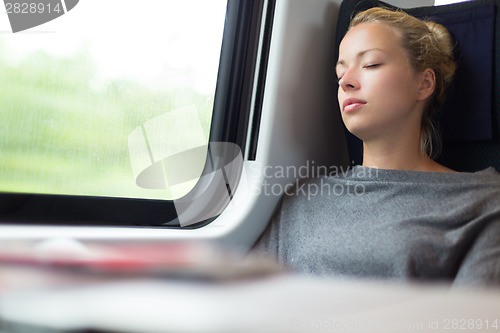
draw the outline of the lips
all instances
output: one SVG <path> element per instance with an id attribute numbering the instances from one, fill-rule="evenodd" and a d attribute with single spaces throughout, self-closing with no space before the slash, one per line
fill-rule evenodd
<path id="1" fill-rule="evenodd" d="M 353 98 L 348 98 L 343 102 L 342 109 L 343 112 L 350 112 L 361 107 L 367 103 L 367 102 L 361 99 Z"/>

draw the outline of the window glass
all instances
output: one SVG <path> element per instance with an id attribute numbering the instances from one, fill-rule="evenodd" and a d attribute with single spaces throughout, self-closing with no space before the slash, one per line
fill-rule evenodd
<path id="1" fill-rule="evenodd" d="M 435 4 L 436 6 L 439 5 L 444 5 L 449 4 L 462 2 L 469 1 L 471 0 L 435 0 Z"/>
<path id="2" fill-rule="evenodd" d="M 196 176 L 177 187 L 175 192 L 170 189 L 163 162 L 170 157 L 208 143 L 226 8 L 225 0 L 143 0 L 139 1 L 117 0 L 82 0 L 64 14 L 53 20 L 29 29 L 13 33 L 6 0 L 0 15 L 0 192 L 39 193 L 139 198 L 174 199 L 186 194 L 196 182 Z M 201 174 L 205 159 L 189 160 L 191 174 Z M 137 182 L 139 178 L 154 169 L 152 183 Z"/>

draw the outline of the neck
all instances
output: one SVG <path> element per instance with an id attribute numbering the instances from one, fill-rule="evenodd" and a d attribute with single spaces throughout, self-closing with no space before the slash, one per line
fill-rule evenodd
<path id="1" fill-rule="evenodd" d="M 425 171 L 442 172 L 450 172 L 451 170 L 439 164 L 431 159 L 428 155 L 421 151 L 418 142 L 413 144 L 407 144 L 404 140 L 395 143 L 369 142 L 364 142 L 363 147 L 363 166 L 368 167 L 384 169 L 403 170 Z"/>
<path id="2" fill-rule="evenodd" d="M 441 165 L 430 158 L 426 153 L 422 151 L 420 146 L 421 136 L 421 127 L 413 124 L 420 124 L 423 110 L 416 109 L 412 112 L 413 118 L 409 118 L 404 122 L 400 121 L 393 124 L 389 124 L 383 131 L 375 131 L 372 133 L 367 133 L 363 139 L 363 166 L 382 169 L 405 170 L 422 171 L 445 172 L 454 171 Z"/>

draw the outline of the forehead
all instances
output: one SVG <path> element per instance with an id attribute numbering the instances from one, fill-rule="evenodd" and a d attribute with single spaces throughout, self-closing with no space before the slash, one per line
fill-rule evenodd
<path id="1" fill-rule="evenodd" d="M 355 26 L 349 30 L 340 43 L 339 52 L 339 58 L 341 59 L 346 58 L 352 55 L 356 55 L 366 49 L 379 49 L 390 54 L 404 52 L 400 42 L 401 37 L 399 32 L 395 29 L 385 24 L 381 23 L 372 22 L 370 23 L 362 23 Z"/>

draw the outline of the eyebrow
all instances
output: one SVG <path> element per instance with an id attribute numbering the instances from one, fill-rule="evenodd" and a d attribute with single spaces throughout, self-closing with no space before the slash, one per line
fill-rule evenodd
<path id="1" fill-rule="evenodd" d="M 371 48 L 359 52 L 356 56 L 357 58 L 361 58 L 363 56 L 367 53 L 373 51 L 380 51 L 384 52 L 382 49 L 378 48 Z M 339 59 L 336 64 L 336 68 L 340 66 L 338 65 L 345 65 L 345 61 L 341 59 Z"/>

